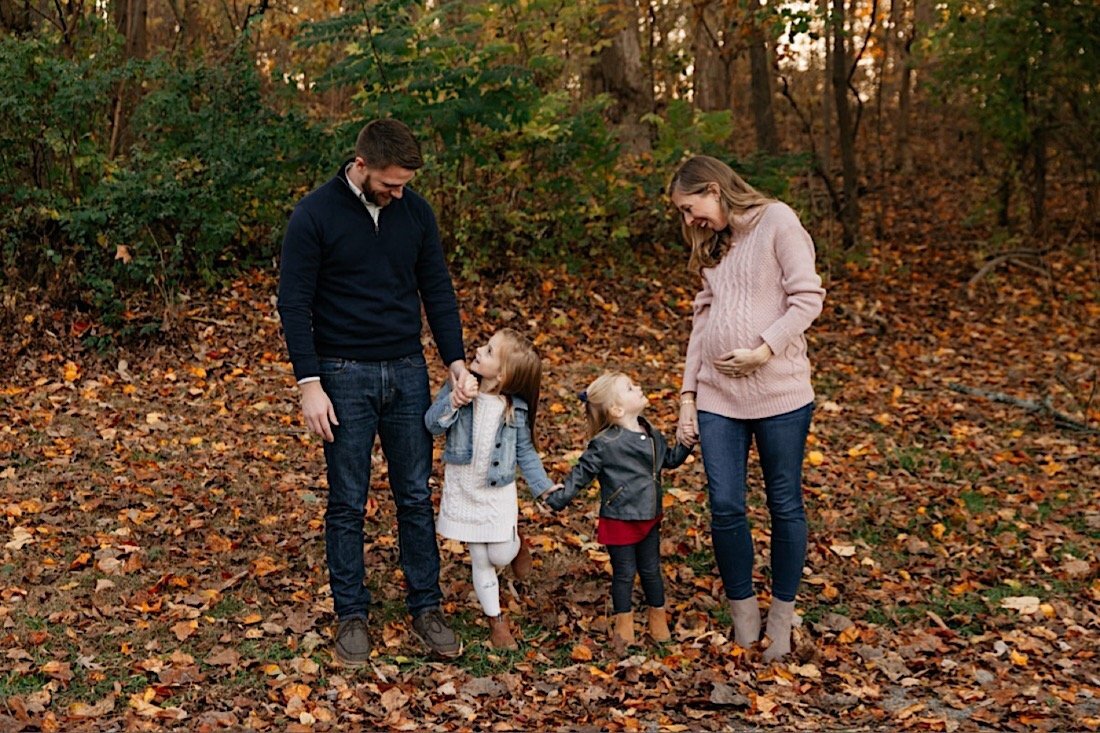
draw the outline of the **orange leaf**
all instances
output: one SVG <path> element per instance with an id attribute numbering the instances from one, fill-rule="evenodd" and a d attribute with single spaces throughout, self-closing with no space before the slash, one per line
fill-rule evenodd
<path id="1" fill-rule="evenodd" d="M 579 644 L 574 646 L 571 652 L 571 658 L 575 661 L 590 661 L 593 657 L 592 650 L 587 646 L 583 644 Z"/>

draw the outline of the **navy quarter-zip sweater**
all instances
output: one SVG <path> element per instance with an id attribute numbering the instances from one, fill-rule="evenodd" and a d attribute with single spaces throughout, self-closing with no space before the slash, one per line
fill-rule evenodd
<path id="1" fill-rule="evenodd" d="M 291 215 L 283 243 L 277 303 L 295 376 L 297 380 L 319 375 L 319 357 L 369 361 L 391 360 L 421 353 L 422 303 L 442 359 L 447 364 L 464 358 L 461 324 L 453 285 L 446 265 L 434 212 L 424 198 L 406 187 L 400 199 L 395 198 L 381 209 L 377 225 L 362 202 L 352 192 L 345 177 L 346 161 L 336 176 L 303 198 Z"/>

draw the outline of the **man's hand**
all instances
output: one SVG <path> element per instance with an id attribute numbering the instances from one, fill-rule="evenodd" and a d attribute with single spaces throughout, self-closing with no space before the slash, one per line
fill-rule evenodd
<path id="1" fill-rule="evenodd" d="M 765 343 L 754 349 L 735 349 L 721 356 L 715 360 L 715 366 L 718 372 L 728 377 L 741 378 L 749 376 L 766 363 L 774 355 L 769 345 Z"/>
<path id="2" fill-rule="evenodd" d="M 311 432 L 320 436 L 327 442 L 333 442 L 334 438 L 331 426 L 339 425 L 332 403 L 318 380 L 299 385 L 301 396 L 302 411 L 306 425 Z"/>
<path id="3" fill-rule="evenodd" d="M 457 360 L 448 365 L 452 384 L 451 405 L 456 409 L 471 402 L 478 394 L 478 383 L 476 377 L 469 372 L 463 360 Z"/>

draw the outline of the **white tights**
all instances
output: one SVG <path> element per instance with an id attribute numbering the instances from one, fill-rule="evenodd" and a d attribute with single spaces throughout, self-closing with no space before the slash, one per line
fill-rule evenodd
<path id="1" fill-rule="evenodd" d="M 468 546 L 471 560 L 473 585 L 478 599 L 486 615 L 495 617 L 501 614 L 497 568 L 507 566 L 517 555 L 521 544 L 518 536 L 509 541 L 493 543 L 469 543 Z"/>

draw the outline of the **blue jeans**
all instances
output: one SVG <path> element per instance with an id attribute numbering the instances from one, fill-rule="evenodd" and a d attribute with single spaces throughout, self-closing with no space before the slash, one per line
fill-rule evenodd
<path id="1" fill-rule="evenodd" d="M 649 607 L 660 608 L 665 605 L 665 596 L 660 561 L 660 525 L 658 522 L 642 540 L 633 545 L 611 545 L 607 546 L 612 568 L 612 594 L 613 610 L 615 614 L 625 613 L 632 610 L 632 596 L 635 577 L 640 577 L 646 603 Z"/>
<path id="2" fill-rule="evenodd" d="M 772 596 L 783 601 L 794 601 L 799 586 L 807 548 L 807 525 L 802 496 L 801 472 L 806 440 L 813 411 L 812 404 L 777 416 L 752 420 L 733 419 L 702 411 L 698 417 L 702 456 L 709 485 L 712 539 L 716 561 L 728 599 L 741 600 L 753 596 L 754 549 L 746 509 L 746 482 L 749 447 L 755 438 L 762 468 L 771 523 Z"/>
<path id="3" fill-rule="evenodd" d="M 369 362 L 322 358 L 320 366 L 322 386 L 332 402 L 339 425 L 333 427 L 334 442 L 324 444 L 329 490 L 325 519 L 326 552 L 335 612 L 338 618 L 365 617 L 372 597 L 364 582 L 364 513 L 371 476 L 371 455 L 376 434 L 379 438 L 388 463 L 390 488 L 396 505 L 400 559 L 407 586 L 407 607 L 413 616 L 441 604 L 442 595 L 439 586 L 440 561 L 435 531 L 433 507 L 428 483 L 432 457 L 432 439 L 423 422 L 430 400 L 427 367 L 422 354 L 394 360 Z"/>

